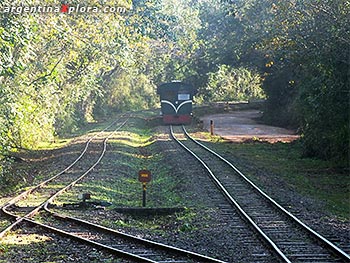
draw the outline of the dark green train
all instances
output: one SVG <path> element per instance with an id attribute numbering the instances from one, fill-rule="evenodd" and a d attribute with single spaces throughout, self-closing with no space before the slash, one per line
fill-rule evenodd
<path id="1" fill-rule="evenodd" d="M 192 119 L 192 105 L 193 97 L 196 92 L 192 85 L 187 84 L 179 81 L 172 81 L 174 82 L 165 83 L 158 86 L 157 92 L 160 96 L 161 108 L 161 112 L 163 119 L 163 123 L 168 124 L 187 124 L 191 123 Z"/>

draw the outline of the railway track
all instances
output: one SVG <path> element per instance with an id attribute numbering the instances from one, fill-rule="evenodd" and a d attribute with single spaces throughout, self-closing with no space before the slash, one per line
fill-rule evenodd
<path id="1" fill-rule="evenodd" d="M 343 262 L 350 262 L 350 256 L 341 249 L 303 223 L 297 218 L 286 210 L 249 180 L 238 168 L 218 154 L 194 139 L 188 134 L 184 127 L 176 127 L 176 135 L 172 126 L 170 125 L 171 135 L 177 142 L 206 168 L 211 179 L 227 200 L 228 204 L 222 204 L 222 208 L 228 212 L 233 209 L 238 210 L 240 214 L 250 228 L 254 229 L 264 241 L 267 246 L 275 253 L 282 262 L 306 262 L 310 263 Z"/>
<path id="2" fill-rule="evenodd" d="M 47 201 L 47 199 L 34 207 L 32 211 L 28 212 L 23 215 L 19 214 L 15 214 L 10 211 L 11 208 L 20 202 L 27 201 L 36 193 L 42 192 L 49 198 L 58 193 L 55 193 L 57 185 L 61 184 L 65 185 L 69 182 L 74 178 L 74 173 L 72 174 L 73 167 L 77 165 L 77 164 L 87 153 L 91 142 L 97 137 L 102 134 L 116 124 L 117 120 L 108 125 L 105 129 L 91 137 L 86 141 L 85 146 L 78 157 L 70 164 L 64 169 L 48 179 L 32 187 L 6 202 L 1 208 L 1 213 L 5 215 L 15 221 L 15 222 L 11 224 L 0 232 L 0 239 L 6 235 L 10 231 L 16 227 L 26 218 L 32 217 L 36 214 L 43 208 Z M 65 190 L 74 185 L 78 181 L 84 177 L 99 163 L 103 156 L 105 151 L 105 149 L 100 153 L 100 157 L 84 174 L 80 176 L 74 181 L 68 184 Z M 115 129 L 115 131 L 119 129 L 125 125 L 126 121 L 125 121 Z M 104 140 L 105 147 L 108 139 L 108 138 Z M 35 195 L 33 199 L 37 199 Z M 56 187 L 52 186 L 56 185 Z M 53 187 L 53 189 L 49 188 Z"/>
<path id="3" fill-rule="evenodd" d="M 50 232 L 70 238 L 116 255 L 119 257 L 126 258 L 134 262 L 172 262 L 176 263 L 185 262 L 223 262 L 223 261 L 167 245 L 143 239 L 111 229 L 83 220 L 54 213 L 50 209 L 50 204 L 59 196 L 70 189 L 77 183 L 86 177 L 101 161 L 106 151 L 108 139 L 118 130 L 126 124 L 127 120 L 107 136 L 103 132 L 110 128 L 114 123 L 98 134 L 89 139 L 79 157 L 71 164 L 67 168 L 45 181 L 20 194 L 1 207 L 1 212 L 15 221 L 0 233 L 0 239 L 16 227 L 20 227 L 22 223 L 27 223 L 38 226 Z M 89 145 L 92 140 L 103 144 L 102 150 L 97 147 L 93 147 L 89 152 L 95 153 L 99 152 L 97 160 L 86 170 L 82 173 L 82 167 L 78 167 L 78 163 L 88 152 Z M 38 194 L 40 199 L 39 203 L 31 207 L 20 207 L 21 203 L 26 204 L 23 200 L 35 203 L 31 198 L 35 200 L 37 197 L 33 194 Z"/>
<path id="4" fill-rule="evenodd" d="M 200 262 L 217 262 L 223 263 L 223 261 L 219 260 L 164 244 L 144 239 L 127 234 L 80 219 L 61 215 L 50 211 L 46 209 L 49 213 L 40 217 L 38 221 L 44 221 L 45 224 L 39 223 L 26 218 L 27 222 L 39 225 L 48 231 L 52 231 L 60 235 L 66 236 L 107 251 L 118 256 L 129 259 L 136 262 L 168 263 L 172 262 L 176 263 L 185 262 L 189 263 Z"/>

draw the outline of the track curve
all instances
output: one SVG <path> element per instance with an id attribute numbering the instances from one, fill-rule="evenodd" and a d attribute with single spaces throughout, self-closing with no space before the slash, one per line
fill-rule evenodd
<path id="1" fill-rule="evenodd" d="M 181 146 L 198 160 L 207 170 L 212 180 L 220 190 L 233 207 L 239 210 L 242 216 L 261 236 L 265 241 L 275 252 L 283 262 L 350 262 L 350 257 L 341 249 L 312 229 L 304 224 L 300 220 L 290 213 L 255 185 L 236 167 L 224 158 L 204 145 L 192 138 L 183 127 L 181 132 L 187 139 L 181 141 L 177 139 L 173 131 L 173 127 L 170 127 L 171 133 L 173 137 Z M 217 165 L 217 161 L 225 164 Z"/>

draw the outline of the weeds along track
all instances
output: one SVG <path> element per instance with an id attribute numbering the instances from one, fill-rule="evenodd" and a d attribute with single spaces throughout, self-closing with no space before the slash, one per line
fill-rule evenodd
<path id="1" fill-rule="evenodd" d="M 16 221 L 0 233 L 1 237 L 5 236 L 9 231 L 15 227 L 25 228 L 28 224 L 40 227 L 46 231 L 54 233 L 96 248 L 129 260 L 132 262 L 186 262 L 190 263 L 197 262 L 225 262 L 219 260 L 164 244 L 147 240 L 130 235 L 89 222 L 84 220 L 55 213 L 50 210 L 51 203 L 58 197 L 87 176 L 101 161 L 106 152 L 108 139 L 118 130 L 126 124 L 128 119 L 123 122 L 112 132 L 108 132 L 107 128 L 94 136 L 88 140 L 84 149 L 79 157 L 69 167 L 42 183 L 19 195 L 11 200 L 1 208 L 3 213 Z M 26 207 L 21 206 L 24 202 L 32 204 Z M 89 167 L 82 163 L 91 163 Z M 83 157 L 88 159 L 83 162 Z M 110 125 L 108 129 L 112 129 Z"/>
<path id="2" fill-rule="evenodd" d="M 7 202 L 1 207 L 1 213 L 16 221 L 0 232 L 0 239 L 9 232 L 9 231 L 18 225 L 26 218 L 30 218 L 40 211 L 49 200 L 52 197 L 66 190 L 74 185 L 78 181 L 87 175 L 101 160 L 106 150 L 106 144 L 109 138 L 114 133 L 110 133 L 107 137 L 105 132 L 116 131 L 123 127 L 127 121 L 127 119 L 120 124 L 117 119 L 100 132 L 97 133 L 91 137 L 86 141 L 85 146 L 78 157 L 69 165 L 64 169 L 48 179 L 34 186 L 18 195 Z M 91 163 L 89 155 L 96 151 L 99 152 L 99 157 L 83 174 L 78 170 L 83 168 L 78 166 L 83 158 L 88 158 L 88 163 Z M 19 204 L 20 205 L 25 201 L 27 204 L 31 202 L 32 206 L 27 208 L 25 213 L 20 213 L 18 214 L 12 210 Z M 95 142 L 92 148 L 91 146 L 92 142 Z M 117 124 L 117 128 L 112 128 Z M 57 189 L 63 189 L 60 191 Z"/>
<path id="3" fill-rule="evenodd" d="M 237 227 L 248 227 L 254 229 L 264 242 L 267 247 L 283 262 L 350 262 L 350 256 L 341 249 L 303 223 L 297 218 L 286 210 L 254 184 L 240 171 L 231 163 L 204 145 L 192 138 L 187 132 L 184 127 L 174 127 L 170 127 L 172 137 L 203 166 L 205 167 L 211 180 L 226 199 L 228 201 L 221 205 L 221 209 L 224 209 L 228 214 L 232 210 L 238 211 L 245 222 L 245 226 L 238 225 Z M 174 129 L 177 131 L 175 136 Z"/>

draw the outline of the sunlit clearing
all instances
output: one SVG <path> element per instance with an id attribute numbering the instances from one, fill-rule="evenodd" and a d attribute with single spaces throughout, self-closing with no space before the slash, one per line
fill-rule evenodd
<path id="1" fill-rule="evenodd" d="M 197 140 L 202 141 L 208 142 L 213 141 L 219 141 L 223 139 L 219 136 L 215 135 L 210 135 L 210 133 L 208 132 L 197 132 L 195 133 L 191 133 L 190 135 Z"/>
<path id="2" fill-rule="evenodd" d="M 124 140 L 118 139 L 114 139 L 109 141 L 111 143 L 116 143 L 123 144 L 127 146 L 134 147 L 132 148 L 139 147 L 145 147 L 150 145 L 155 142 L 153 141 L 155 140 L 150 140 L 145 142 Z"/>
<path id="3" fill-rule="evenodd" d="M 146 136 L 148 135 L 141 136 L 137 134 L 128 132 L 120 132 L 119 134 L 118 132 L 118 137 L 114 137 L 108 141 L 110 142 L 108 143 L 117 143 L 126 145 L 132 147 L 140 147 L 140 146 L 144 147 L 152 144 L 154 141 L 151 136 Z"/>
<path id="4" fill-rule="evenodd" d="M 121 151 L 115 151 L 115 153 L 120 153 L 118 154 L 134 158 L 143 159 L 149 159 L 153 158 L 153 155 L 146 155 L 148 156 L 133 153 L 129 153 Z"/>
<path id="5" fill-rule="evenodd" d="M 12 234 L 6 236 L 1 240 L 1 244 L 14 245 L 27 245 L 33 243 L 38 243 L 43 242 L 50 241 L 53 239 L 49 237 L 36 234 L 28 234 L 30 235 L 24 234 Z"/>
<path id="6" fill-rule="evenodd" d="M 163 133 L 159 133 L 157 136 L 157 140 L 160 141 L 170 141 L 171 139 L 169 136 L 169 134 Z"/>
<path id="7" fill-rule="evenodd" d="M 53 149 L 62 148 L 66 146 L 73 140 L 72 138 L 68 139 L 56 138 L 56 139 L 49 141 L 41 141 L 37 143 L 37 148 L 38 150 L 43 149 Z"/>

